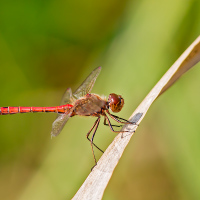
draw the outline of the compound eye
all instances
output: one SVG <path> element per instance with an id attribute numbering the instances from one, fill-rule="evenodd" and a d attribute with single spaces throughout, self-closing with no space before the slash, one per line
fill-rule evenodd
<path id="1" fill-rule="evenodd" d="M 119 112 L 122 108 L 124 104 L 124 99 L 119 95 L 117 95 L 113 93 L 109 95 L 108 100 L 110 109 L 114 112 Z"/>

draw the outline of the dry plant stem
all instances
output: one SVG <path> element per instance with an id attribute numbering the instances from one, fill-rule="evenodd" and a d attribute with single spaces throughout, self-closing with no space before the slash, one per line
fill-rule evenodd
<path id="1" fill-rule="evenodd" d="M 106 187 L 119 160 L 122 155 L 124 150 L 132 136 L 138 126 L 129 124 L 126 124 L 122 130 L 126 131 L 130 131 L 118 134 L 102 156 L 94 168 L 78 191 L 73 198 L 73 200 L 98 200 L 102 199 L 103 194 Z M 149 108 L 156 98 L 164 92 L 183 74 L 197 63 L 200 61 L 200 35 L 188 48 L 171 67 L 154 87 L 137 108 L 132 115 L 129 120 L 133 122 L 137 122 L 138 125 L 144 117 Z"/>

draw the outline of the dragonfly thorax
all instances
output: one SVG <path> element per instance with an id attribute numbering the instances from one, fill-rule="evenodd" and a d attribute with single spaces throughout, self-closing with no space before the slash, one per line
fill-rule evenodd
<path id="1" fill-rule="evenodd" d="M 74 105 L 74 109 L 73 111 L 75 115 L 88 116 L 95 116 L 102 112 L 102 110 L 106 110 L 107 108 L 107 102 L 104 100 L 99 96 L 95 94 L 88 94 L 83 97 L 77 100 L 76 101 Z"/>

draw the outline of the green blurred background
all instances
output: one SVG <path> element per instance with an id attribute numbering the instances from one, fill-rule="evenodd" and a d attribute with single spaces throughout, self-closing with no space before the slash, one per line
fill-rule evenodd
<path id="1" fill-rule="evenodd" d="M 73 91 L 77 88 L 92 70 L 98 66 L 103 67 L 92 92 L 107 95 L 112 92 L 123 95 L 125 102 L 124 108 L 118 115 L 127 119 L 160 78 L 181 54 L 196 38 L 200 33 L 200 0 L 179 0 L 175 1 L 143 0 L 130 1 L 108 0 L 65 1 L 59 0 L 44 1 L 34 0 L 28 1 L 16 0 L 0 2 L 0 97 L 0 106 L 54 106 L 59 105 L 60 100 L 66 88 L 71 87 Z M 139 200 L 195 200 L 200 199 L 200 129 L 199 125 L 200 117 L 200 68 L 196 67 L 185 75 L 153 104 L 124 153 L 105 192 L 103 199 L 108 200 L 134 199 Z M 59 137 L 50 139 L 51 125 L 57 114 L 47 113 L 23 114 L 0 116 L 0 199 L 9 200 L 47 200 L 68 199 L 72 198 L 89 173 L 91 168 L 94 164 L 90 145 L 85 136 L 96 119 L 75 117 L 70 119 Z M 95 138 L 96 142 L 104 151 L 116 135 L 101 123 Z M 97 159 L 102 155 L 96 151 Z"/>

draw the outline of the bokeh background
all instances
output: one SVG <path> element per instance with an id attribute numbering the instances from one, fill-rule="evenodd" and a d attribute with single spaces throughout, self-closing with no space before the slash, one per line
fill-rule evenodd
<path id="1" fill-rule="evenodd" d="M 66 88 L 71 87 L 73 91 L 77 88 L 92 70 L 98 66 L 103 67 L 94 87 L 93 92 L 106 95 L 113 92 L 123 95 L 125 102 L 124 108 L 118 115 L 127 119 L 160 78 L 181 54 L 196 38 L 200 33 L 200 1 L 196 0 L 187 1 L 179 0 L 160 1 L 156 0 L 100 0 L 95 1 L 89 0 L 81 1 L 57 0 L 45 1 L 35 0 L 27 1 L 21 0 L 15 1 L 0 1 L 0 106 L 54 106 L 59 105 L 60 100 Z M 124 153 L 105 192 L 103 199 L 108 200 L 134 199 L 139 200 L 195 200 L 200 199 L 200 89 L 200 64 L 185 74 L 179 81 L 155 102 L 140 125 Z M 86 178 L 94 164 L 90 145 L 85 136 L 94 122 L 95 118 L 86 118 L 74 117 L 70 119 L 59 137 L 50 139 L 51 125 L 57 114 L 49 113 L 30 113 L 0 116 L 0 199 L 9 200 L 56 200 L 71 199 Z M 101 123 L 95 141 L 104 151 L 116 135 Z M 95 151 L 97 158 L 101 158 L 101 153 Z"/>

